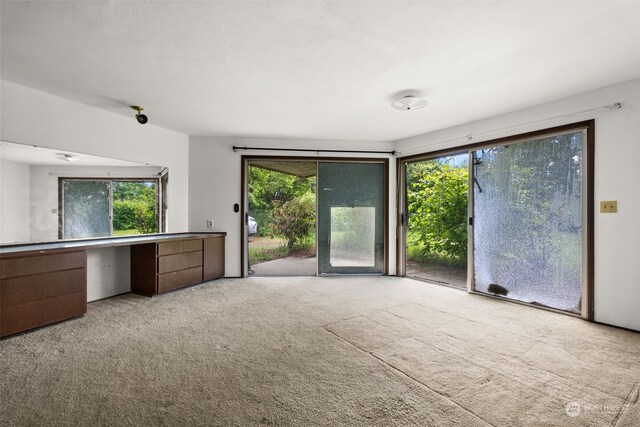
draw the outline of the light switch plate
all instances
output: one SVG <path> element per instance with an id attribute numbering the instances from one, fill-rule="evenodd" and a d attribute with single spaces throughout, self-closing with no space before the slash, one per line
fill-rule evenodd
<path id="1" fill-rule="evenodd" d="M 617 201 L 601 201 L 600 204 L 600 212 L 603 213 L 617 213 Z"/>

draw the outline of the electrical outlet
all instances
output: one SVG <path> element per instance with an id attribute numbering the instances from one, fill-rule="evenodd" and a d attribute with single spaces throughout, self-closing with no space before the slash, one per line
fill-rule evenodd
<path id="1" fill-rule="evenodd" d="M 600 204 L 600 212 L 603 213 L 617 213 L 617 201 L 601 201 Z"/>
<path id="2" fill-rule="evenodd" d="M 214 228 L 214 223 L 213 219 L 207 219 L 206 222 L 206 227 L 211 229 Z"/>

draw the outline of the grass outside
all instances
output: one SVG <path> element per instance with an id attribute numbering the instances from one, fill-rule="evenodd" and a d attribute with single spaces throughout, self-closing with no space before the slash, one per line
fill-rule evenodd
<path id="1" fill-rule="evenodd" d="M 249 247 L 249 264 L 254 265 L 259 263 L 287 257 L 289 252 L 286 245 L 273 248 L 263 248 L 259 247 L 255 248 Z"/>
<path id="2" fill-rule="evenodd" d="M 262 236 L 252 236 L 249 240 L 248 254 L 249 256 L 249 264 L 254 265 L 263 262 L 286 257 L 288 255 L 287 242 L 285 239 L 279 239 Z"/>
<path id="3" fill-rule="evenodd" d="M 411 261 L 418 264 L 432 264 L 444 266 L 459 267 L 467 266 L 467 258 L 461 259 L 452 257 L 436 253 L 424 253 L 422 248 L 418 246 L 411 246 L 407 245 L 407 260 Z"/>
<path id="4" fill-rule="evenodd" d="M 141 233 L 136 229 L 128 229 L 126 230 L 114 230 L 113 233 L 114 236 L 121 236 L 136 235 L 140 235 Z"/>
<path id="5" fill-rule="evenodd" d="M 422 245 L 410 236 L 407 246 L 407 276 L 415 278 L 447 285 L 457 287 L 461 289 L 466 289 L 467 271 L 467 259 L 454 257 L 449 255 L 425 251 Z"/>
<path id="6" fill-rule="evenodd" d="M 315 256 L 315 240 L 313 235 L 310 235 L 292 249 L 288 251 L 286 239 L 275 238 L 260 236 L 255 236 L 250 238 L 248 251 L 249 259 L 249 264 L 252 265 L 272 260 L 290 257 L 308 257 Z"/>

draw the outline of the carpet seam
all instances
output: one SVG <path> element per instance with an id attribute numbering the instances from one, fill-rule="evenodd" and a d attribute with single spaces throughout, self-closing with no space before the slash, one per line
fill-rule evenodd
<path id="1" fill-rule="evenodd" d="M 616 415 L 612 423 L 613 427 L 617 426 L 622 416 L 626 411 L 632 402 L 633 395 L 637 395 L 634 404 L 637 402 L 640 397 L 640 382 L 636 382 L 634 386 L 629 393 L 624 403 Z"/>
<path id="2" fill-rule="evenodd" d="M 437 391 L 398 368 L 390 364 L 381 358 L 370 352 L 363 349 L 355 344 L 332 331 L 326 328 L 322 328 L 327 332 L 354 347 L 360 351 L 379 361 L 379 362 L 397 372 L 421 386 L 440 396 L 474 417 L 492 427 L 498 427 L 491 423 L 470 410 L 464 407 L 457 402 L 451 399 L 447 396 Z"/>
<path id="3" fill-rule="evenodd" d="M 472 343 L 464 341 L 457 337 L 440 330 L 436 328 L 435 332 L 452 338 L 457 341 L 466 342 L 474 347 L 484 351 L 488 351 L 504 360 L 508 360 L 510 359 L 501 354 L 478 346 Z M 565 381 L 571 381 L 571 379 L 562 376 L 558 374 L 530 364 L 516 357 L 517 361 L 531 368 L 538 369 Z M 605 391 L 587 384 L 584 384 L 583 386 L 616 399 L 623 400 L 620 396 L 613 395 Z M 420 324 L 395 313 L 383 310 L 393 316 L 421 327 L 425 326 Z M 525 338 L 533 343 L 528 351 L 536 345 L 541 344 L 549 345 L 543 341 L 538 338 L 533 339 L 529 338 Z M 484 326 L 492 326 L 483 323 L 472 321 L 469 322 Z M 418 306 L 430 309 L 429 307 L 416 303 L 410 303 Z M 483 365 L 478 365 L 475 361 L 465 358 L 465 359 L 479 366 L 487 367 Z M 411 337 L 422 344 L 429 345 L 414 337 Z M 559 349 L 563 349 L 555 345 L 550 345 L 551 347 Z M 503 332 L 507 332 L 497 327 L 496 330 Z M 469 320 L 462 317 L 456 316 L 463 320 Z M 523 337 L 518 334 L 513 334 L 518 337 Z M 433 309 L 436 311 L 441 311 L 439 310 Z"/>
<path id="4" fill-rule="evenodd" d="M 518 337 L 526 339 L 530 339 L 528 336 L 506 330 L 502 328 L 489 323 L 478 321 L 473 320 L 469 318 L 452 313 L 448 313 L 444 311 L 417 303 L 412 303 L 413 304 L 427 309 L 432 310 L 448 315 L 482 326 L 491 328 L 497 331 L 509 333 Z"/>
<path id="5" fill-rule="evenodd" d="M 472 343 L 464 341 L 453 335 L 440 331 L 436 331 L 436 333 L 442 334 L 455 340 L 466 343 L 477 349 L 488 352 L 495 355 L 505 361 L 510 361 L 514 360 L 533 369 L 535 369 L 553 376 L 563 381 L 571 383 L 571 379 L 554 372 L 549 371 L 538 366 L 532 365 L 521 359 L 516 357 L 508 357 L 499 353 L 480 347 Z M 612 398 L 622 400 L 620 396 L 613 395 L 596 387 L 586 384 L 581 384 L 581 386 L 603 394 Z M 460 357 L 478 366 L 484 367 L 489 369 L 487 366 L 479 364 L 474 360 L 459 354 L 454 354 L 458 357 Z M 528 387 L 532 387 L 524 383 L 516 379 L 514 380 Z M 418 339 L 415 340 L 426 345 L 430 345 Z M 539 344 L 542 342 L 536 341 L 535 344 Z M 537 387 L 533 387 L 531 388 L 538 389 Z"/>
<path id="6" fill-rule="evenodd" d="M 380 322 L 373 318 L 368 316 L 367 314 L 366 318 L 380 326 L 385 327 L 394 331 L 395 332 L 402 334 L 406 332 L 410 332 L 410 330 L 409 329 L 405 327 L 405 330 L 399 330 L 395 328 Z M 394 316 L 396 316 L 386 310 L 381 311 L 390 314 L 388 315 Z"/>
<path id="7" fill-rule="evenodd" d="M 328 323 L 323 325 L 321 325 L 321 327 L 326 329 L 326 328 L 336 324 L 353 320 L 360 318 L 366 318 L 366 316 L 364 315 L 358 315 L 356 316 L 338 320 L 333 322 Z"/>

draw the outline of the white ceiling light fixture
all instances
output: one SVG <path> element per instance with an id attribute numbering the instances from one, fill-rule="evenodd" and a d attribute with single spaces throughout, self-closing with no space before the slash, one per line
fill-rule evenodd
<path id="1" fill-rule="evenodd" d="M 409 111 L 418 110 L 423 108 L 427 106 L 427 100 L 421 97 L 419 93 L 412 91 L 405 91 L 396 95 L 395 99 L 391 105 L 395 109 L 403 111 Z"/>
<path id="2" fill-rule="evenodd" d="M 60 153 L 56 153 L 58 159 L 63 161 L 68 162 L 78 161 L 79 159 L 79 157 L 69 154 Z"/>

